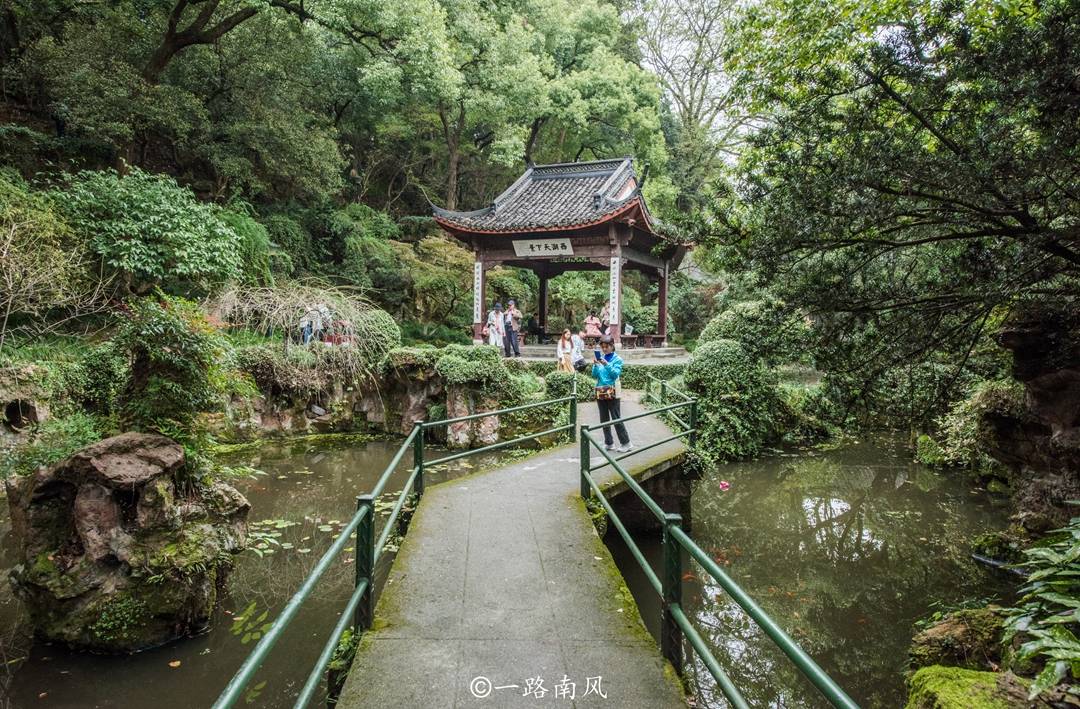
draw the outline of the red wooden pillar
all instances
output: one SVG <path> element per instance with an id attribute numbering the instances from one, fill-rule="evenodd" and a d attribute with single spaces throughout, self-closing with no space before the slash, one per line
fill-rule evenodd
<path id="1" fill-rule="evenodd" d="M 658 298 L 658 320 L 657 333 L 661 348 L 667 346 L 667 320 L 668 298 L 668 273 L 669 263 L 665 261 L 659 271 Z"/>

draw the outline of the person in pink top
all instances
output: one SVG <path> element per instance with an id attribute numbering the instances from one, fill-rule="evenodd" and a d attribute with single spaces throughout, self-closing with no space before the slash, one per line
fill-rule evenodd
<path id="1" fill-rule="evenodd" d="M 585 318 L 584 322 L 585 326 L 585 335 L 591 337 L 597 337 L 601 336 L 601 320 L 596 315 L 595 311 L 590 311 L 589 316 Z"/>

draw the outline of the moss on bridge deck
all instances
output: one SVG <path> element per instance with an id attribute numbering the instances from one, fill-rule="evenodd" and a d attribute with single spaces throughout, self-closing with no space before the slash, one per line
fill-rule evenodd
<path id="1" fill-rule="evenodd" d="M 686 705 L 679 681 L 640 619 L 639 611 L 609 553 L 596 533 L 578 493 L 578 445 L 573 443 L 512 464 L 428 488 L 394 564 L 376 610 L 375 627 L 364 636 L 338 705 L 345 709 L 361 707 L 492 707 L 537 706 L 535 694 L 524 696 L 530 680 L 543 679 L 544 701 L 571 707 L 570 694 L 556 696 L 557 686 L 574 683 L 573 706 L 646 707 L 680 707 Z M 674 441 L 628 459 L 633 475 L 646 477 L 683 456 L 683 445 Z M 664 424 L 651 418 L 630 423 L 634 443 L 643 445 L 672 435 Z M 588 679 L 597 677 L 605 698 L 586 694 Z M 596 422 L 595 405 L 582 405 L 579 421 Z M 641 406 L 626 400 L 623 415 L 641 412 Z M 618 475 L 609 467 L 600 484 L 612 485 Z"/>

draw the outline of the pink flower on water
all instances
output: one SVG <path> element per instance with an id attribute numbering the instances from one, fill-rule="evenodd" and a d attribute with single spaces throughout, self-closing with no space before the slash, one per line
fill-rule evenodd
<path id="1" fill-rule="evenodd" d="M 730 484 L 729 482 L 725 480 L 721 480 L 719 483 L 719 487 L 721 491 L 726 491 L 730 489 Z"/>

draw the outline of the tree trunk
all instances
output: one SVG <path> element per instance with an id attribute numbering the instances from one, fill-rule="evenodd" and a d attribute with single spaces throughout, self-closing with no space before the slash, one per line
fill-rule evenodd
<path id="1" fill-rule="evenodd" d="M 456 119 L 453 123 L 447 117 L 445 109 L 440 108 L 440 117 L 444 130 L 444 135 L 448 151 L 448 166 L 446 196 L 445 202 L 447 210 L 455 210 L 457 206 L 459 171 L 461 158 L 460 141 L 465 119 L 465 109 L 463 103 L 459 103 L 459 107 Z"/>

